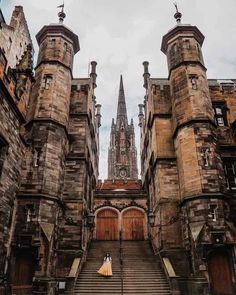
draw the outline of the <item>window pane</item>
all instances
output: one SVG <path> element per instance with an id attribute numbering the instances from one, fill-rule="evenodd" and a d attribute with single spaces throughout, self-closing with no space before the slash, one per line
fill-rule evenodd
<path id="1" fill-rule="evenodd" d="M 215 118 L 217 119 L 217 125 L 220 126 L 225 126 L 223 117 L 219 117 Z"/>
<path id="2" fill-rule="evenodd" d="M 229 187 L 232 189 L 234 189 L 232 188 L 236 189 L 236 180 L 235 182 L 236 179 L 233 177 L 229 177 L 231 178 L 228 178 Z"/>
<path id="3" fill-rule="evenodd" d="M 229 160 L 226 162 L 224 162 L 224 166 L 225 174 L 227 185 L 227 189 L 232 190 L 236 190 L 236 162 L 233 158 L 231 162 Z"/>
<path id="4" fill-rule="evenodd" d="M 220 107 L 215 107 L 215 111 L 217 115 L 222 115 L 222 108 Z"/>

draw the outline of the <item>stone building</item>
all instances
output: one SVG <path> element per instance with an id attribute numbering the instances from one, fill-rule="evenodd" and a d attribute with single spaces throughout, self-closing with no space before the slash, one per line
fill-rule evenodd
<path id="1" fill-rule="evenodd" d="M 175 15 L 178 24 L 166 34 L 162 40 L 161 50 L 167 57 L 169 76 L 165 79 L 151 78 L 148 69 L 148 62 L 144 62 L 144 87 L 146 91 L 144 104 L 139 105 L 139 117 L 141 132 L 141 145 L 142 185 L 147 191 L 149 207 L 149 226 L 150 238 L 154 248 L 161 256 L 163 261 L 167 258 L 172 266 L 178 281 L 181 294 L 225 294 L 235 294 L 235 246 L 236 240 L 235 229 L 235 202 L 234 198 L 236 185 L 235 170 L 236 143 L 235 138 L 235 94 L 236 80 L 227 80 L 207 79 L 202 50 L 204 36 L 196 26 L 181 24 L 181 14 L 177 11 Z"/>
<path id="2" fill-rule="evenodd" d="M 11 253 L 11 246 L 14 229 L 14 222 L 16 214 L 17 203 L 16 194 L 19 190 L 22 160 L 25 153 L 26 143 L 22 135 L 21 126 L 26 123 L 26 106 L 28 103 L 32 84 L 34 81 L 32 69 L 32 44 L 22 7 L 16 6 L 12 16 L 10 25 L 6 24 L 2 13 L 0 13 L 1 17 L 0 42 L 0 123 L 0 198 L 1 200 L 0 211 L 0 280 L 3 284 L 10 266 L 9 264 Z M 20 33 L 22 37 L 21 41 L 16 39 Z"/>
<path id="3" fill-rule="evenodd" d="M 39 47 L 38 60 L 33 71 L 34 50 L 22 7 L 16 6 L 8 26 L 0 9 L 0 225 L 0 294 L 14 294 L 18 295 L 89 294 L 106 293 L 119 294 L 185 294 L 197 294 L 232 295 L 236 293 L 235 278 L 236 208 L 235 198 L 236 182 L 236 142 L 235 138 L 236 118 L 236 79 L 207 79 L 202 50 L 204 36 L 196 26 L 181 24 L 181 14 L 177 11 L 175 15 L 178 24 L 163 37 L 161 49 L 167 57 L 169 73 L 168 78 L 151 78 L 148 68 L 148 62 L 144 62 L 144 87 L 146 91 L 144 103 L 139 105 L 139 124 L 141 131 L 141 181 L 138 177 L 134 124 L 128 121 L 122 75 L 120 79 L 116 121 L 112 120 L 108 158 L 108 180 L 98 180 L 99 145 L 99 128 L 101 124 L 101 105 L 96 103 L 96 62 L 91 62 L 91 74 L 84 78 L 74 78 L 72 74 L 74 56 L 80 49 L 78 36 L 64 25 L 65 14 L 63 5 L 59 15 L 59 23 L 44 26 L 36 36 Z M 98 279 L 96 271 L 105 250 L 113 252 L 114 275 L 109 281 Z"/>
<path id="4" fill-rule="evenodd" d="M 59 23 L 46 25 L 40 30 L 36 37 L 39 47 L 39 53 L 34 75 L 32 57 L 33 51 L 29 33 L 22 7 L 18 6 L 14 10 L 10 25 L 6 24 L 3 17 L 1 17 L 0 43 L 1 47 L 0 54 L 1 116 L 0 137 L 0 176 L 1 186 L 0 261 L 0 292 L 10 294 L 52 294 L 58 289 L 65 290 L 65 283 L 69 273 L 73 275 L 73 266 L 84 257 L 89 241 L 92 237 L 91 230 L 94 221 L 90 218 L 93 207 L 93 191 L 96 187 L 98 175 L 98 131 L 101 124 L 100 105 L 96 103 L 94 92 L 96 85 L 96 62 L 91 62 L 91 77 L 74 79 L 72 73 L 74 55 L 80 50 L 78 36 L 63 24 L 65 16 L 63 9 L 59 14 Z"/>

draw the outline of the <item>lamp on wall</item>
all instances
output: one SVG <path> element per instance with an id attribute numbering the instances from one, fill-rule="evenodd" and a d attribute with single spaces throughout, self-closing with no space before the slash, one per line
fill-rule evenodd
<path id="1" fill-rule="evenodd" d="M 93 228 L 94 226 L 95 215 L 94 214 L 92 211 L 88 211 L 86 215 L 87 221 L 87 225 L 88 227 Z"/>
<path id="2" fill-rule="evenodd" d="M 177 222 L 178 221 L 183 220 L 183 218 L 179 216 L 179 212 L 177 215 L 171 217 L 166 223 L 160 224 L 155 224 L 155 214 L 151 211 L 149 211 L 148 216 L 148 222 L 151 227 L 162 227 L 169 226 Z"/>
<path id="3" fill-rule="evenodd" d="M 153 227 L 155 223 L 155 216 L 153 212 L 151 211 L 149 211 L 148 216 L 148 222 L 151 227 Z"/>

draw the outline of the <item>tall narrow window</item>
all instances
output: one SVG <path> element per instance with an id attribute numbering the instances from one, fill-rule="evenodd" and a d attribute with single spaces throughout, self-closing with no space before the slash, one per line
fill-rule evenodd
<path id="1" fill-rule="evenodd" d="M 68 48 L 68 45 L 65 41 L 64 43 L 64 52 L 66 52 Z"/>
<path id="2" fill-rule="evenodd" d="M 209 212 L 208 216 L 213 220 L 211 221 L 217 221 L 217 205 L 213 204 L 210 204 L 209 207 Z"/>
<path id="3" fill-rule="evenodd" d="M 40 154 L 39 150 L 36 150 L 35 148 L 33 155 L 33 167 L 38 167 L 39 166 Z"/>
<path id="4" fill-rule="evenodd" d="M 3 170 L 3 168 L 4 162 L 6 158 L 7 154 L 8 146 L 7 142 L 2 138 L 0 136 L 0 178 Z"/>
<path id="5" fill-rule="evenodd" d="M 190 75 L 189 77 L 192 87 L 193 90 L 197 90 L 198 89 L 197 80 L 198 79 L 197 75 Z"/>
<path id="6" fill-rule="evenodd" d="M 230 159 L 225 161 L 224 162 L 224 168 L 226 181 L 227 185 L 227 189 L 230 190 L 236 190 L 236 159 Z"/>
<path id="7" fill-rule="evenodd" d="M 185 39 L 184 41 L 183 39 L 183 48 L 186 49 L 190 49 L 190 40 L 189 39 Z"/>
<path id="8" fill-rule="evenodd" d="M 198 53 L 201 53 L 201 48 L 198 42 L 197 45 L 196 45 Z"/>
<path id="9" fill-rule="evenodd" d="M 27 204 L 25 207 L 26 218 L 26 222 L 28 223 L 32 221 L 33 217 L 35 214 L 35 209 L 33 204 Z"/>
<path id="10" fill-rule="evenodd" d="M 229 125 L 227 123 L 227 114 L 226 109 L 227 111 L 225 104 L 223 103 L 221 104 L 213 104 L 213 107 L 215 115 L 215 121 L 217 125 L 218 126 L 223 127 L 221 126 L 225 126 Z"/>
<path id="11" fill-rule="evenodd" d="M 52 75 L 48 74 L 46 74 L 45 76 L 44 74 L 42 87 L 45 89 L 49 89 L 52 82 Z"/>
<path id="12" fill-rule="evenodd" d="M 56 39 L 54 37 L 52 40 L 51 38 L 51 43 L 52 47 L 55 47 L 56 41 Z"/>

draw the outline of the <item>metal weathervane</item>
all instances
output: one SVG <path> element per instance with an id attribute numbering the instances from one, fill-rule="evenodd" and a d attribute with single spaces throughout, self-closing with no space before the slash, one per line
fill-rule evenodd
<path id="1" fill-rule="evenodd" d="M 181 22 L 181 20 L 182 14 L 179 12 L 177 2 L 174 2 L 174 5 L 176 9 L 176 13 L 174 15 L 175 20 L 176 19 L 178 26 Z"/>
<path id="2" fill-rule="evenodd" d="M 65 7 L 64 2 L 63 0 L 63 4 L 62 4 L 58 6 L 57 7 L 57 8 L 61 8 L 61 10 L 58 14 L 59 19 L 59 23 L 63 23 L 64 19 L 65 19 L 66 15 L 64 12 L 64 5 Z"/>

